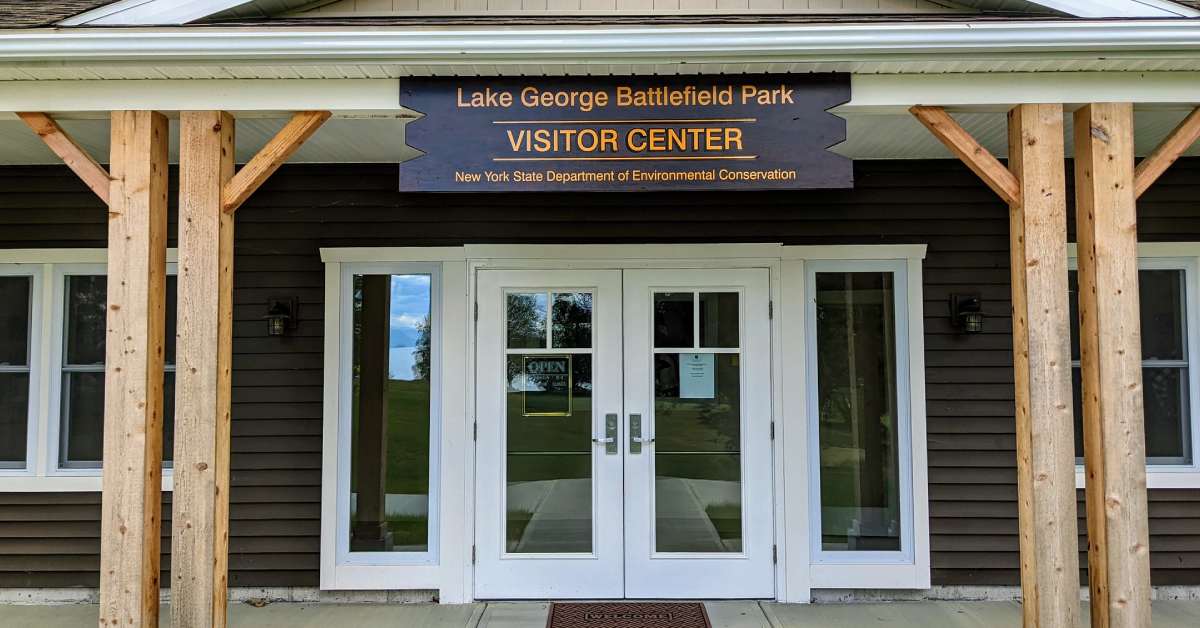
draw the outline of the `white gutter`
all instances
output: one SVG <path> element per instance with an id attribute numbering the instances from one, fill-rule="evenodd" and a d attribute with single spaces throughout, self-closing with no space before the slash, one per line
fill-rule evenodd
<path id="1" fill-rule="evenodd" d="M 190 27 L 157 29 L 53 29 L 0 31 L 0 64 L 45 63 L 236 61 L 262 63 L 274 61 L 468 63 L 668 63 L 903 59 L 1004 57 L 1093 58 L 1200 57 L 1200 20 L 1162 20 L 766 25 L 662 27 L 618 27 L 394 28 L 358 29 L 327 28 L 265 29 Z"/>

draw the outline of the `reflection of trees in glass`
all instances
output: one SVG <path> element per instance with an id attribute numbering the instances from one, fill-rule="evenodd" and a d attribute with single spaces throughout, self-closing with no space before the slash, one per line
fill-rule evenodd
<path id="1" fill-rule="evenodd" d="M 431 316 L 427 314 L 417 326 L 417 336 L 414 351 L 414 364 L 413 369 L 416 379 L 428 381 L 430 377 L 430 369 L 431 365 L 430 361 L 431 341 Z"/>
<path id="2" fill-rule="evenodd" d="M 817 370 L 823 542 L 827 549 L 898 549 L 899 490 L 896 409 L 894 292 L 890 273 L 818 273 L 816 277 Z"/>
<path id="3" fill-rule="evenodd" d="M 67 359 L 67 364 L 102 364 L 104 360 L 104 346 L 106 315 L 106 277 L 102 275 L 79 275 L 68 277 L 68 290 L 70 295 L 68 317 L 69 325 Z"/>
<path id="4" fill-rule="evenodd" d="M 507 329 L 508 347 L 513 348 L 525 348 L 544 347 L 545 325 L 545 294 L 541 293 L 524 294 L 520 293 L 512 293 L 507 296 Z"/>
<path id="5" fill-rule="evenodd" d="M 554 347 L 573 348 L 591 348 L 593 297 L 591 293 L 581 292 L 579 293 L 555 293 L 552 313 Z"/>

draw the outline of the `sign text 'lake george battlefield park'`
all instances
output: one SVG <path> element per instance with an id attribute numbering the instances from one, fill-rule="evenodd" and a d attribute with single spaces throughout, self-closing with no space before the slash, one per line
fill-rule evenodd
<path id="1" fill-rule="evenodd" d="M 401 192 L 617 191 L 845 188 L 852 186 L 852 160 L 827 150 L 846 139 L 846 121 L 826 111 L 850 99 L 848 74 L 645 77 L 415 78 L 401 81 L 400 105 L 423 115 L 406 125 L 406 143 L 424 154 L 400 164 Z"/>

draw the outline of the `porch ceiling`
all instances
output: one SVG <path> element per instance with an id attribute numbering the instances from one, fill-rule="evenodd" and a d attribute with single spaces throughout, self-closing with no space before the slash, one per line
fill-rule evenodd
<path id="1" fill-rule="evenodd" d="M 397 163 L 414 157 L 419 153 L 404 144 L 404 126 L 408 120 L 397 118 L 333 118 L 289 161 L 309 163 Z M 906 114 L 847 113 L 848 140 L 834 149 L 838 153 L 857 159 L 928 159 L 951 158 L 947 150 L 913 118 Z M 18 119 L 0 119 L 0 165 L 31 164 L 57 164 L 61 161 Z M 1183 108 L 1145 108 L 1136 113 L 1137 154 L 1142 157 L 1157 146 L 1189 111 Z M 1006 114 L 993 112 L 954 113 L 963 126 L 997 156 L 1007 156 Z M 286 117 L 241 117 L 237 127 L 238 162 L 244 163 L 284 125 Z M 108 152 L 108 121 L 103 119 L 74 119 L 63 115 L 59 122 L 81 145 L 103 161 Z M 177 162 L 178 123 L 171 120 L 171 162 Z M 1072 151 L 1071 117 L 1067 116 L 1066 138 L 1068 154 Z M 1188 150 L 1188 155 L 1200 156 L 1200 144 Z"/>

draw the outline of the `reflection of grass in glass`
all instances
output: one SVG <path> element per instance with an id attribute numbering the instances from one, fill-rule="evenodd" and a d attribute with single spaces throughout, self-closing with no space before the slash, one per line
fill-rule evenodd
<path id="1" fill-rule="evenodd" d="M 397 547 L 403 546 L 408 547 L 419 546 L 423 547 L 427 544 L 428 530 L 428 524 L 427 517 L 423 515 L 396 515 L 387 517 L 388 526 L 392 536 L 393 545 Z"/>
<path id="2" fill-rule="evenodd" d="M 741 507 L 737 504 L 711 504 L 704 510 L 722 540 L 739 540 L 741 536 Z"/>
<path id="3" fill-rule="evenodd" d="M 389 494 L 428 494 L 429 462 L 429 417 L 430 397 L 429 382 L 424 380 L 405 381 L 392 379 L 389 383 L 388 411 L 389 415 L 387 453 L 388 463 L 386 489 Z"/>
<path id="4" fill-rule="evenodd" d="M 516 550 L 533 515 L 532 511 L 521 509 L 512 509 L 507 512 L 506 525 L 507 551 L 511 552 Z"/>

